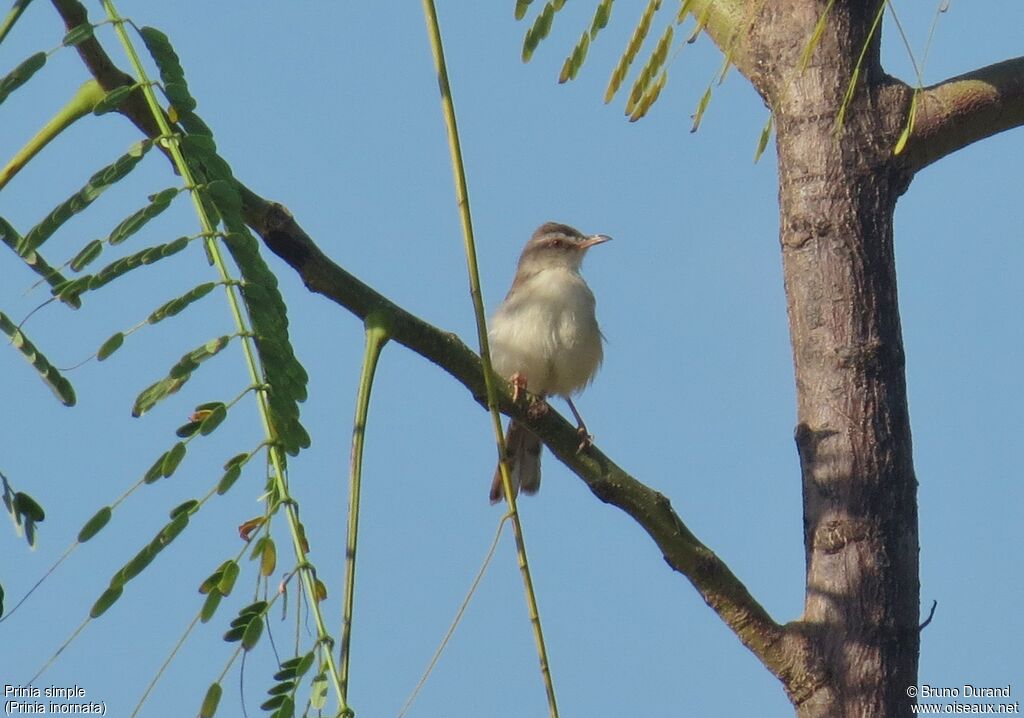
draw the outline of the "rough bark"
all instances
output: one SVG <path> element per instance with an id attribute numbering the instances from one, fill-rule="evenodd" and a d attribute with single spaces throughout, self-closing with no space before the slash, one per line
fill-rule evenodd
<path id="1" fill-rule="evenodd" d="M 826 4 L 796 0 L 775 4 L 761 31 L 761 42 L 772 48 L 769 90 L 775 112 L 779 171 L 780 235 L 797 392 L 797 442 L 802 472 L 807 577 L 804 614 L 794 628 L 811 642 L 811 664 L 820 663 L 828 679 L 802 701 L 794 701 L 798 716 L 901 716 L 910 713 L 906 687 L 916 683 L 919 639 L 918 522 L 893 245 L 893 212 L 909 180 L 892 156 L 909 104 L 910 90 L 884 76 L 878 63 L 877 38 L 867 39 L 878 4 L 836 3 L 809 68 L 798 70 L 800 43 Z M 835 121 L 864 43 L 869 47 L 860 70 L 861 82 L 839 129 Z"/>

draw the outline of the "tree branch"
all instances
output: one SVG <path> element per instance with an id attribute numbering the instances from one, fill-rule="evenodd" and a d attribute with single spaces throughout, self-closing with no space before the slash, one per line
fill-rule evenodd
<path id="1" fill-rule="evenodd" d="M 906 150 L 906 161 L 911 171 L 915 172 L 940 159 L 972 143 L 1012 128 L 1024 125 L 1024 57 L 1018 57 L 975 70 L 926 88 L 919 94 L 916 119 Z"/>
<path id="2" fill-rule="evenodd" d="M 553 410 L 537 418 L 529 416 L 526 406 L 513 404 L 507 390 L 501 389 L 501 410 L 531 428 L 549 447 L 556 457 L 576 473 L 599 499 L 623 510 L 651 536 L 671 568 L 685 576 L 709 605 L 740 639 L 782 682 L 788 693 L 799 703 L 824 682 L 817 661 L 808 657 L 806 637 L 800 624 L 778 625 L 722 560 L 695 537 L 672 508 L 667 498 L 626 473 L 594 445 L 579 454 L 577 429 Z M 266 246 L 298 273 L 307 288 L 330 299 L 362 319 L 375 310 L 389 314 L 393 339 L 439 366 L 465 386 L 482 406 L 487 406 L 480 358 L 455 335 L 434 327 L 387 299 L 329 259 L 280 203 L 269 202 L 239 183 L 247 223 L 262 239 Z M 94 37 L 76 46 L 81 58 L 94 77 L 108 90 L 134 81 L 115 66 Z M 159 133 L 146 108 L 127 101 L 118 110 L 151 138 Z M 85 11 L 77 0 L 51 0 L 69 29 L 87 21 Z M 737 0 L 717 0 L 707 23 L 735 21 L 743 4 Z"/>
<path id="3" fill-rule="evenodd" d="M 633 478 L 594 445 L 577 454 L 579 436 L 575 427 L 554 410 L 533 418 L 523 403 L 513 404 L 509 393 L 502 389 L 501 410 L 526 425 L 543 440 L 557 458 L 581 478 L 598 498 L 626 512 L 651 536 L 671 568 L 684 575 L 719 616 L 757 657 L 782 680 L 788 691 L 800 695 L 818 681 L 809 679 L 802 652 L 793 650 L 800 636 L 775 622 L 724 562 L 688 530 L 665 496 Z M 480 358 L 456 336 L 428 324 L 376 292 L 329 259 L 279 203 L 268 202 L 241 185 L 244 211 L 248 222 L 269 248 L 295 270 L 309 290 L 322 295 L 362 318 L 374 310 L 389 313 L 392 339 L 431 361 L 467 387 L 481 406 L 487 407 Z"/>
<path id="4" fill-rule="evenodd" d="M 80 42 L 76 47 L 78 54 L 89 71 L 105 90 L 109 92 L 119 87 L 134 84 L 132 76 L 117 68 L 96 37 L 92 36 Z M 159 135 L 159 129 L 156 122 L 150 113 L 141 89 L 137 89 L 124 100 L 121 108 L 122 114 L 129 119 L 148 137 L 155 137 Z M 86 8 L 77 0 L 52 0 L 52 3 L 64 22 L 65 28 L 69 30 L 89 22 Z"/>

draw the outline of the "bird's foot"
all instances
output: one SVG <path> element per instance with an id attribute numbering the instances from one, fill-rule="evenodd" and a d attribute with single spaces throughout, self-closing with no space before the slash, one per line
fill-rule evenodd
<path id="1" fill-rule="evenodd" d="M 525 391 L 527 387 L 527 379 L 519 373 L 517 372 L 510 377 L 510 382 L 512 386 L 512 399 L 513 403 L 518 403 L 520 398 L 521 393 Z"/>
<path id="2" fill-rule="evenodd" d="M 527 410 L 527 415 L 532 419 L 537 419 L 547 414 L 550 410 L 550 406 L 546 400 L 542 397 L 535 397 L 531 402 Z"/>
<path id="3" fill-rule="evenodd" d="M 577 433 L 581 439 L 576 452 L 577 454 L 581 453 L 586 449 L 593 445 L 594 441 L 594 436 L 589 433 L 585 424 L 580 424 L 577 428 Z"/>

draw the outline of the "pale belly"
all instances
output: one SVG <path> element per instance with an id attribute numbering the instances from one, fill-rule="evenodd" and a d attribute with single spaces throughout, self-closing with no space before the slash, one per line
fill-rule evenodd
<path id="1" fill-rule="evenodd" d="M 496 373 L 506 378 L 516 374 L 525 379 L 527 389 L 532 393 L 568 396 L 582 389 L 592 380 L 603 359 L 602 337 L 594 313 L 594 296 L 578 274 L 566 272 L 542 272 L 528 286 L 500 308 L 492 321 L 489 338 L 492 361 Z"/>

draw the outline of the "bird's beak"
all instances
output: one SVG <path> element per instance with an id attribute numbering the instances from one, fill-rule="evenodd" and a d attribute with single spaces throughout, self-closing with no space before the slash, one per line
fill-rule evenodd
<path id="1" fill-rule="evenodd" d="M 593 246 L 604 243 L 613 239 L 609 236 L 605 235 L 594 235 L 581 242 L 578 245 L 580 249 L 587 249 Z"/>

